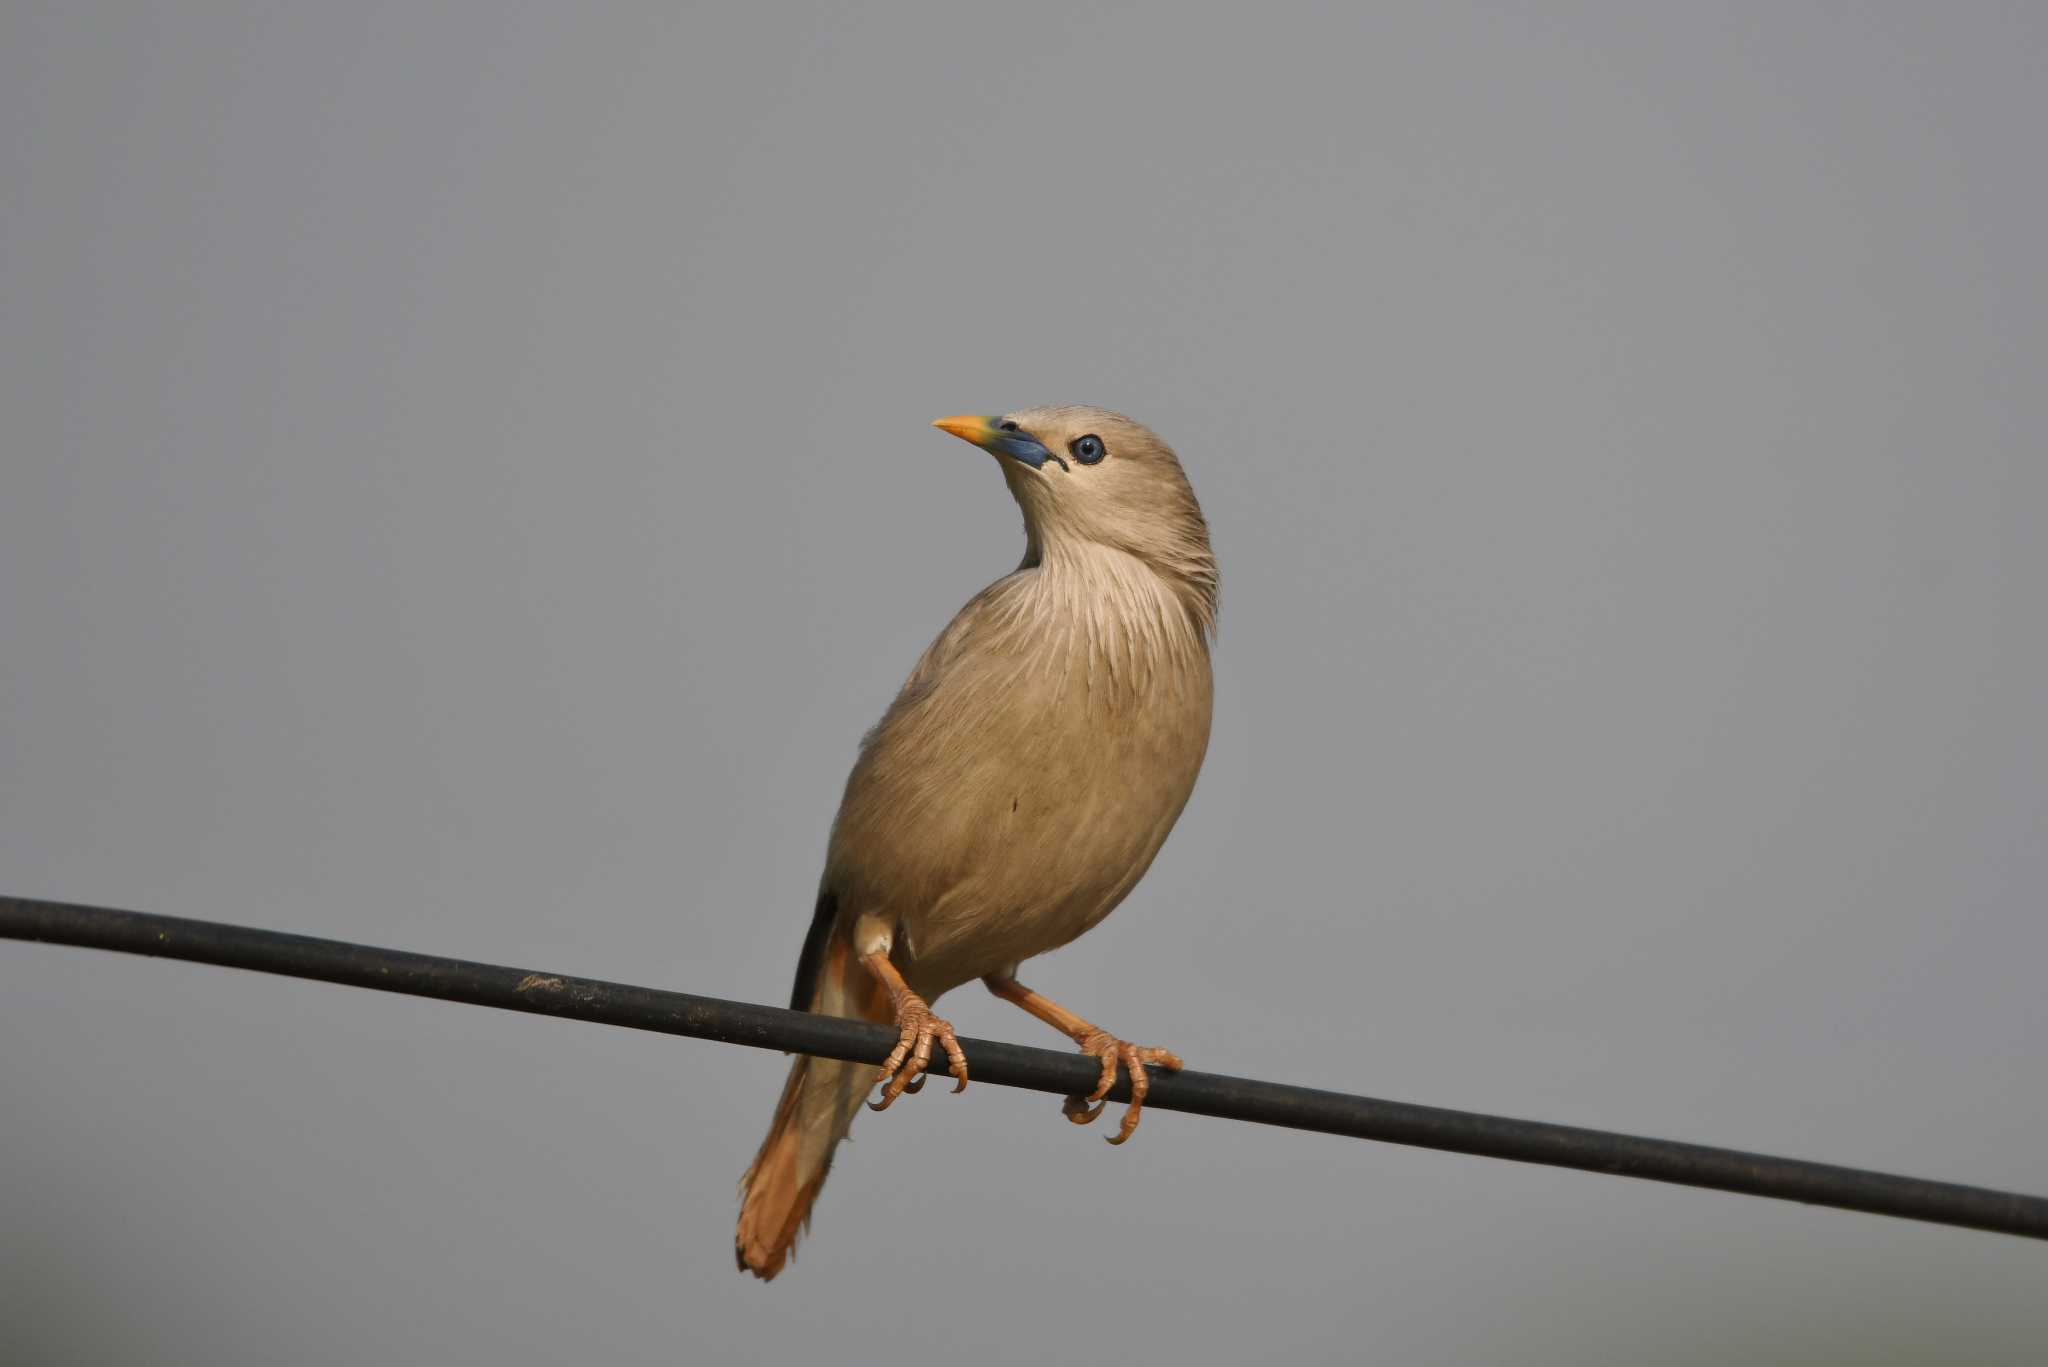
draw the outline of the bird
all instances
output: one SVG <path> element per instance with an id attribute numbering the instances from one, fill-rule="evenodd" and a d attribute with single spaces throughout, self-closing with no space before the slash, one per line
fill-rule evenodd
<path id="1" fill-rule="evenodd" d="M 734 1248 L 739 1269 L 769 1281 L 783 1269 L 862 1101 L 878 1085 L 877 1111 L 920 1089 L 936 1046 L 960 1092 L 970 1073 L 952 1025 L 931 1010 L 942 994 L 975 980 L 1070 1038 L 1102 1067 L 1094 1093 L 1065 1098 L 1063 1112 L 1078 1125 L 1097 1119 L 1122 1065 L 1132 1078 L 1131 1097 L 1112 1144 L 1132 1137 L 1150 1084 L 1148 1068 L 1181 1069 L 1172 1050 L 1131 1044 L 1020 983 L 1021 963 L 1070 942 L 1109 915 L 1147 871 L 1189 799 L 1210 740 L 1219 577 L 1206 520 L 1176 453 L 1146 426 L 1105 408 L 1058 406 L 942 418 L 932 425 L 992 454 L 1024 517 L 1025 549 L 1020 565 L 973 596 L 927 648 L 857 754 L 830 835 L 813 916 L 795 972 L 791 1008 L 894 1024 L 899 1038 L 882 1066 L 800 1056 L 791 1068 L 767 1136 L 743 1179 Z"/>

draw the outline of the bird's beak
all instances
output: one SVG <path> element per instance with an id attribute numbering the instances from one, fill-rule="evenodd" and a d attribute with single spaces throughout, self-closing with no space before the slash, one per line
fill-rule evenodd
<path id="1" fill-rule="evenodd" d="M 1027 433 L 1013 428 L 1007 430 L 999 426 L 1000 419 L 992 416 L 963 415 L 937 419 L 932 425 L 997 455 L 1010 458 L 1034 469 L 1042 467 L 1050 456 L 1048 449 Z"/>

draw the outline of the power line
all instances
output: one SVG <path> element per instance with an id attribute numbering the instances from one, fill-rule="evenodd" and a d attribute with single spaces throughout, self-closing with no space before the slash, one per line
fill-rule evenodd
<path id="1" fill-rule="evenodd" d="M 1154 1071 L 1147 1107 L 1754 1195 L 2048 1240 L 2048 1198 L 2005 1192 L 1679 1142 L 1417 1105 L 1209 1073 Z M 0 938 L 61 944 L 190 961 L 656 1032 L 880 1064 L 897 1035 L 889 1026 L 558 974 L 543 973 L 199 920 L 0 896 Z M 1092 1091 L 1099 1065 L 1084 1055 L 964 1038 L 974 1081 L 1061 1094 Z M 1122 1077 L 1111 1098 L 1127 1100 L 1128 1077 Z"/>

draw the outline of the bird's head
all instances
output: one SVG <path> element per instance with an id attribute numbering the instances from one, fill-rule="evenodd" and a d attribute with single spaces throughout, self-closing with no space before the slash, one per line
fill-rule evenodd
<path id="1" fill-rule="evenodd" d="M 1027 408 L 1002 415 L 942 417 L 933 425 L 993 453 L 1024 514 L 1029 545 L 1025 563 L 1091 545 L 1114 548 L 1138 558 L 1180 593 L 1205 631 L 1213 627 L 1218 579 L 1206 521 L 1174 451 L 1150 429 L 1120 414 L 1093 406 Z"/>

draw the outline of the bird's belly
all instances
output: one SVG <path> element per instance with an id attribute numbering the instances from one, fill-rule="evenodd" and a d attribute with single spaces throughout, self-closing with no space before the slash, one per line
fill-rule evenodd
<path id="1" fill-rule="evenodd" d="M 1146 871 L 1190 795 L 1206 744 L 1208 715 L 1205 696 L 1201 708 L 1158 708 L 1142 726 L 1090 725 L 1085 717 L 1072 719 L 1019 754 L 966 760 L 915 828 L 915 838 L 894 841 L 871 872 L 881 876 L 906 942 L 906 973 L 928 996 L 1066 944 L 1108 915 Z"/>

